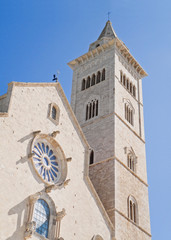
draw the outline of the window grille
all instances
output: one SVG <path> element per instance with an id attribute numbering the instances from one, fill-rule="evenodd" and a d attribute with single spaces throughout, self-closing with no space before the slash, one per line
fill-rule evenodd
<path id="1" fill-rule="evenodd" d="M 48 204 L 42 199 L 38 199 L 35 204 L 33 220 L 34 221 L 36 222 L 36 232 L 43 236 L 47 238 L 48 237 L 49 223 L 50 212 Z"/>

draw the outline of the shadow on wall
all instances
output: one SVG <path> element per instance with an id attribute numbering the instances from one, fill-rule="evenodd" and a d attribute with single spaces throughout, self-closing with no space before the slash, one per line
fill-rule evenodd
<path id="1" fill-rule="evenodd" d="M 8 214 L 9 216 L 12 215 L 17 214 L 17 222 L 15 231 L 12 236 L 9 237 L 5 240 L 15 240 L 24 239 L 25 226 L 27 219 L 27 206 L 28 200 L 27 198 L 9 210 Z"/>

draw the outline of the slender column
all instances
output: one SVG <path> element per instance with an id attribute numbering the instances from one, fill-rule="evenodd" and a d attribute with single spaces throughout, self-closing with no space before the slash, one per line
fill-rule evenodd
<path id="1" fill-rule="evenodd" d="M 61 212 L 57 212 L 56 220 L 55 235 L 55 240 L 61 239 L 59 238 L 60 236 L 60 229 L 62 217 L 63 218 L 66 214 L 64 207 Z"/>

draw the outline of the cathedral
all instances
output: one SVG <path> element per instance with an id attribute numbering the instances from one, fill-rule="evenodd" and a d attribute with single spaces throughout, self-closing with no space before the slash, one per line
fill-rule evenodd
<path id="1" fill-rule="evenodd" d="M 110 21 L 107 21 L 105 26 L 97 40 L 90 45 L 87 53 L 69 62 L 69 66 L 73 71 L 71 101 L 70 105 L 59 82 L 47 83 L 30 83 L 12 82 L 8 84 L 8 90 L 6 94 L 0 97 L 0 160 L 1 199 L 0 212 L 1 217 L 0 230 L 0 240 L 147 240 L 151 239 L 145 145 L 142 88 L 142 78 L 148 75 L 131 54 L 128 48 L 117 36 Z"/>

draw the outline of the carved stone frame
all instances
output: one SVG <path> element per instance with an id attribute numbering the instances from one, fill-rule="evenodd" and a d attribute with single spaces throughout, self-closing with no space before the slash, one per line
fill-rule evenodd
<path id="1" fill-rule="evenodd" d="M 33 168 L 34 168 L 37 175 L 47 186 L 52 185 L 61 185 L 65 182 L 67 175 L 67 161 L 64 153 L 61 147 L 56 141 L 54 138 L 46 134 L 38 134 L 33 138 L 30 151 L 30 158 L 32 161 Z M 51 183 L 51 182 L 49 183 L 42 178 L 38 173 L 34 165 L 33 159 L 34 155 L 32 152 L 35 142 L 39 140 L 40 139 L 44 139 L 51 144 L 54 149 L 59 157 L 60 158 L 61 166 L 61 176 L 58 182 Z"/>
<path id="2" fill-rule="evenodd" d="M 58 125 L 59 124 L 60 110 L 57 104 L 53 103 L 50 103 L 49 106 L 48 114 L 48 118 L 56 125 Z M 56 119 L 53 119 L 52 116 L 52 112 L 53 106 L 56 110 Z"/>
<path id="3" fill-rule="evenodd" d="M 39 239 L 44 240 L 48 239 L 51 240 L 55 240 L 59 239 L 60 233 L 60 226 L 62 218 L 65 216 L 65 209 L 61 209 L 63 210 L 60 212 L 56 212 L 56 207 L 53 201 L 47 193 L 43 192 L 39 192 L 35 194 L 30 196 L 29 199 L 28 208 L 29 206 L 28 213 L 28 220 L 26 224 L 26 228 L 24 240 L 28 239 L 33 237 L 31 236 L 37 236 L 38 238 Z M 36 232 L 36 224 L 33 220 L 35 205 L 35 204 L 38 199 L 42 199 L 47 202 L 48 205 L 50 210 L 49 226 L 48 231 L 48 238 L 45 237 Z"/>

